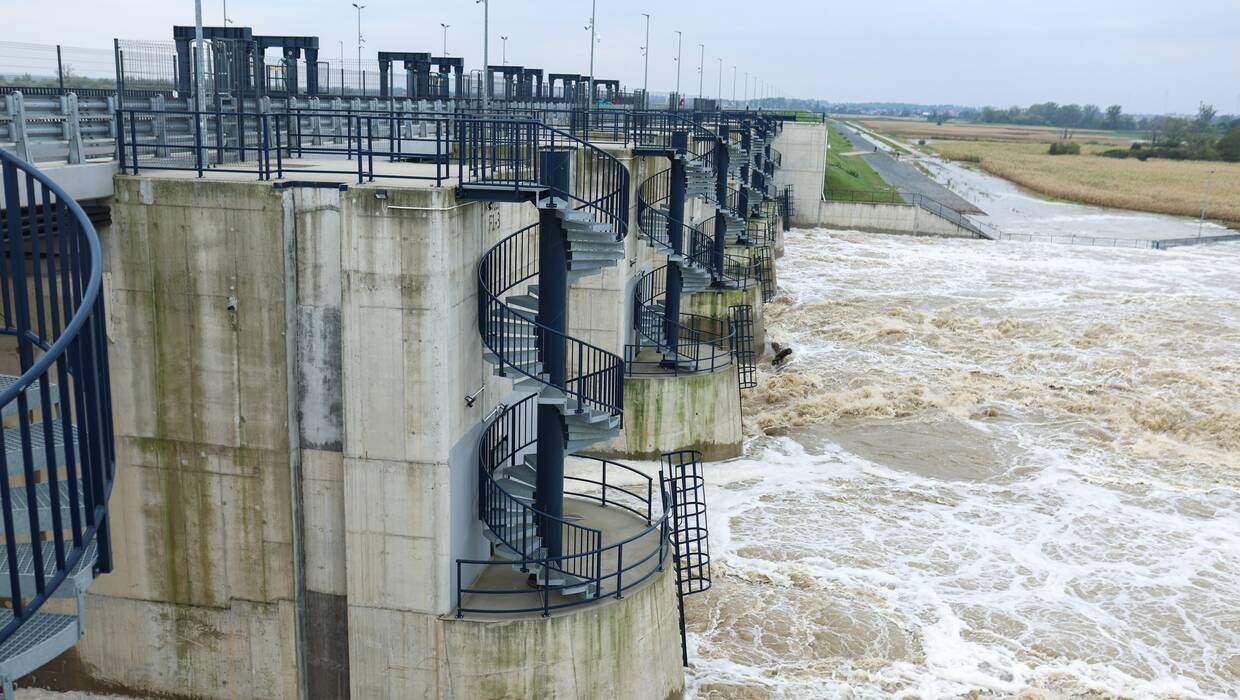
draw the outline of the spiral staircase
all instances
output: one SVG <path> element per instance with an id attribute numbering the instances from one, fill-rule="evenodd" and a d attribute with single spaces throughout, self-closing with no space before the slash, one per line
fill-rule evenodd
<path id="1" fill-rule="evenodd" d="M 0 376 L 0 414 L 3 418 L 0 489 L 0 595 L 8 599 L 0 614 L 0 680 L 6 700 L 13 698 L 13 683 L 74 646 L 85 634 L 83 615 L 85 594 L 95 577 L 112 569 L 107 503 L 113 485 L 115 460 L 103 300 L 100 244 L 94 228 L 78 204 L 39 169 L 0 148 L 3 188 L 0 203 L 0 293 L 4 318 L 0 334 L 10 338 L 10 357 L 21 374 Z M 52 612 L 42 609 L 53 598 L 75 600 L 73 612 Z"/>
<path id="2" fill-rule="evenodd" d="M 597 598 L 601 589 L 603 532 L 563 517 L 563 458 L 618 435 L 622 426 L 624 361 L 620 356 L 566 334 L 567 286 L 586 276 L 598 273 L 623 259 L 628 220 L 628 171 L 617 159 L 583 140 L 537 121 L 476 118 L 460 125 L 459 156 L 463 170 L 460 198 L 531 203 L 539 211 L 540 222 L 509 234 L 484 253 L 478 267 L 479 327 L 485 358 L 497 376 L 509 378 L 521 399 L 501 408 L 484 432 L 479 451 L 479 517 L 496 555 L 529 576 L 531 585 L 562 597 Z"/>

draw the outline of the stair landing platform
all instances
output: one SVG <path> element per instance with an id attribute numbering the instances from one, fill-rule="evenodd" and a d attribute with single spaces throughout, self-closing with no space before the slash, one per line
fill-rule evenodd
<path id="1" fill-rule="evenodd" d="M 649 527 L 644 519 L 616 505 L 603 506 L 597 501 L 572 497 L 568 492 L 582 489 L 582 485 L 571 480 L 571 467 L 569 467 L 564 508 L 566 519 L 581 525 L 602 530 L 604 547 L 633 537 Z M 658 568 L 659 528 L 624 544 L 625 567 L 629 569 L 621 576 L 623 585 L 631 585 Z M 584 601 L 581 595 L 562 595 L 552 590 L 549 605 L 572 604 L 566 608 L 551 611 L 552 616 L 567 615 L 586 607 L 615 600 L 616 581 L 614 575 L 618 567 L 618 551 L 612 549 L 605 552 L 602 561 L 602 596 L 594 601 Z M 465 594 L 461 600 L 462 607 L 475 611 L 538 608 L 543 605 L 543 593 L 538 589 L 529 587 L 529 592 L 509 595 Z M 520 572 L 507 560 L 496 557 L 493 563 L 483 569 L 470 584 L 469 588 L 499 591 L 526 589 L 529 574 Z M 510 620 L 516 617 L 541 617 L 541 612 L 531 612 L 524 615 L 497 614 L 494 619 Z M 486 612 L 469 612 L 468 620 L 491 620 Z M 616 486 L 608 485 L 609 499 L 620 495 Z M 667 560 L 664 571 L 671 572 L 670 549 L 665 549 Z M 623 592 L 626 597 L 636 592 L 637 588 Z M 631 499 L 618 501 L 627 505 L 636 503 Z M 586 486 L 597 492 L 598 487 L 591 484 Z M 639 564 L 634 562 L 653 555 Z M 658 493 L 654 497 L 658 508 Z M 653 575 L 646 583 L 655 580 Z M 662 514 L 654 513 L 656 519 Z"/>

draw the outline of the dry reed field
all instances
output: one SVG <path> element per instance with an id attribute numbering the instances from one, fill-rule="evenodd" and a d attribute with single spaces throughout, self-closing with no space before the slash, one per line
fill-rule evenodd
<path id="1" fill-rule="evenodd" d="M 866 127 L 900 139 L 916 141 L 921 139 L 932 140 L 985 141 L 1028 143 L 1046 143 L 1061 139 L 1064 134 L 1063 128 L 1051 127 L 947 122 L 941 125 L 921 120 L 891 119 L 871 119 L 856 120 Z M 1079 142 L 1104 142 L 1126 148 L 1133 141 L 1120 133 L 1103 130 L 1069 130 L 1070 139 Z"/>
<path id="2" fill-rule="evenodd" d="M 1186 216 L 1200 216 L 1203 203 L 1207 204 L 1206 218 L 1240 224 L 1240 163 L 1205 161 L 1176 161 L 1152 158 L 1144 162 L 1131 158 L 1123 160 L 1093 155 L 1112 146 L 1085 144 L 1080 155 L 1048 156 L 1046 143 L 1010 143 L 947 141 L 933 144 L 933 149 L 946 158 L 976 164 L 986 171 L 1044 195 L 1094 205 Z"/>

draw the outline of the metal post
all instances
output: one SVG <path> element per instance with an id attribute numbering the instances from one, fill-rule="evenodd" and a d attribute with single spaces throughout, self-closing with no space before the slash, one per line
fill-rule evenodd
<path id="1" fill-rule="evenodd" d="M 475 0 L 484 4 L 484 58 L 482 75 L 483 79 L 482 102 L 482 109 L 484 113 L 488 111 L 489 105 L 489 99 L 492 88 L 490 71 L 489 66 L 489 0 Z"/>
<path id="2" fill-rule="evenodd" d="M 63 94 L 64 90 L 64 79 L 61 44 L 56 45 L 57 64 L 58 82 L 60 92 Z"/>
<path id="3" fill-rule="evenodd" d="M 539 251 L 539 300 L 538 323 L 550 331 L 545 333 L 541 351 L 543 370 L 552 386 L 564 388 L 567 376 L 565 337 L 567 322 L 567 237 L 561 220 L 554 209 L 542 208 L 540 212 Z M 553 405 L 538 405 L 537 450 L 538 466 L 535 490 L 535 507 L 550 517 L 551 522 L 542 523 L 540 532 L 547 557 L 553 561 L 562 555 L 562 535 L 560 523 L 563 513 L 565 430 L 561 409 Z M 551 195 L 568 192 L 571 152 L 564 150 L 546 150 L 539 153 L 540 181 L 551 189 Z"/>
<path id="4" fill-rule="evenodd" d="M 718 83 L 717 100 L 718 102 L 717 109 L 721 108 L 722 102 L 722 76 L 723 60 L 721 56 L 718 60 L 719 64 L 718 75 Z"/>
<path id="5" fill-rule="evenodd" d="M 684 157 L 672 157 L 669 175 L 670 181 L 667 216 L 669 244 L 676 255 L 682 255 L 684 250 L 683 237 L 683 226 L 687 186 Z M 668 261 L 665 288 L 665 313 L 664 336 L 668 349 L 676 354 L 678 347 L 678 336 L 681 301 L 682 279 L 680 263 Z M 672 134 L 672 145 L 678 155 L 682 156 L 688 152 L 688 132 L 678 131 Z M 674 366 L 678 366 L 677 359 L 674 355 L 671 361 Z"/>
<path id="6" fill-rule="evenodd" d="M 734 65 L 733 78 L 733 84 L 732 97 L 733 105 L 735 108 L 736 98 L 737 72 L 737 66 Z"/>
<path id="7" fill-rule="evenodd" d="M 202 0 L 195 0 L 195 42 L 196 52 L 194 69 L 195 73 L 195 102 L 197 114 L 196 118 L 201 132 L 205 130 L 204 114 L 206 107 L 206 97 L 204 87 L 204 64 L 205 42 L 203 36 L 202 11 Z M 205 153 L 199 156 L 201 160 L 205 160 Z M 134 164 L 136 169 L 137 162 L 135 155 Z"/>
<path id="8" fill-rule="evenodd" d="M 727 134 L 725 130 L 715 148 L 716 194 L 717 209 L 715 219 L 714 241 L 715 245 L 714 255 L 716 269 L 719 273 L 718 283 L 722 283 L 726 250 L 727 221 L 724 212 L 727 202 L 727 191 L 729 156 L 726 146 Z"/>

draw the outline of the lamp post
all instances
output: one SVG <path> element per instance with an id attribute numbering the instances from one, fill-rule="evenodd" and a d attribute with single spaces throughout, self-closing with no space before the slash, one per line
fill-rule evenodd
<path id="1" fill-rule="evenodd" d="M 501 36 L 502 44 L 502 56 L 501 60 L 504 65 L 507 65 L 506 52 L 506 42 L 509 38 L 506 36 Z"/>
<path id="2" fill-rule="evenodd" d="M 749 73 L 747 70 L 745 73 L 744 91 L 744 95 L 745 109 L 747 110 L 749 107 Z"/>
<path id="3" fill-rule="evenodd" d="M 484 63 L 483 72 L 482 108 L 485 113 L 489 106 L 489 96 L 492 88 L 489 67 L 489 0 L 476 0 L 476 4 L 483 4 L 484 8 Z"/>
<path id="4" fill-rule="evenodd" d="M 736 98 L 737 74 L 737 67 L 738 66 L 734 65 L 733 70 L 733 87 L 732 94 L 733 108 L 735 108 Z"/>
<path id="5" fill-rule="evenodd" d="M 590 43 L 590 59 L 588 84 L 590 105 L 594 102 L 595 98 L 594 79 L 594 65 L 596 30 L 596 10 L 597 0 L 592 0 L 592 11 L 589 25 L 589 29 L 591 34 Z"/>
<path id="6" fill-rule="evenodd" d="M 645 44 L 643 47 L 644 66 L 643 89 L 643 107 L 649 107 L 648 86 L 649 46 L 650 22 L 652 16 L 648 13 L 642 13 L 646 20 L 646 31 Z"/>
<path id="7" fill-rule="evenodd" d="M 677 65 L 677 70 L 676 89 L 675 91 L 677 100 L 680 100 L 680 89 L 682 46 L 683 34 L 679 29 L 674 32 L 678 35 L 677 54 L 675 61 Z"/>
<path id="8" fill-rule="evenodd" d="M 698 71 L 699 73 L 699 94 L 698 99 L 701 100 L 704 95 L 703 84 L 704 86 L 704 44 L 699 44 L 700 50 L 700 58 Z"/>
<path id="9" fill-rule="evenodd" d="M 718 80 L 717 101 L 720 103 L 716 106 L 721 108 L 722 102 L 722 80 L 723 60 L 721 56 L 718 60 L 719 67 L 718 68 Z"/>
<path id="10" fill-rule="evenodd" d="M 362 47 L 364 42 L 361 31 L 361 14 L 366 5 L 361 5 L 357 3 L 351 3 L 357 10 L 357 42 L 358 66 L 359 72 L 362 71 Z"/>
<path id="11" fill-rule="evenodd" d="M 451 25 L 444 23 L 439 23 L 443 29 L 443 56 L 448 57 L 447 41 L 447 37 L 448 29 Z"/>

